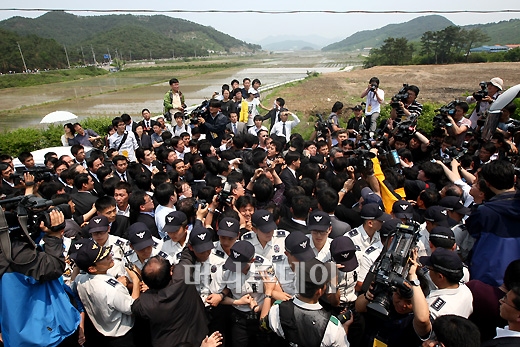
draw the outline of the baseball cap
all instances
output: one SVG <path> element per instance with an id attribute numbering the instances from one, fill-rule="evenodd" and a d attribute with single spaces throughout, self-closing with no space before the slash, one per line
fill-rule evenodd
<path id="1" fill-rule="evenodd" d="M 76 242 L 74 245 L 76 251 L 73 257 L 77 266 L 84 271 L 88 271 L 89 267 L 102 260 L 109 256 L 111 252 L 112 246 L 106 247 L 98 246 L 93 240 L 87 239 L 83 242 Z"/>
<path id="2" fill-rule="evenodd" d="M 447 209 L 445 207 L 436 205 L 430 207 L 426 209 L 424 214 L 423 216 L 426 221 L 429 221 L 436 224 L 442 226 L 447 227 L 449 226 L 448 221 Z"/>
<path id="3" fill-rule="evenodd" d="M 399 200 L 393 203 L 392 212 L 396 218 L 401 218 L 412 219 L 413 217 L 413 208 L 411 204 L 406 200 Z"/>
<path id="4" fill-rule="evenodd" d="M 264 233 L 268 233 L 275 230 L 277 227 L 276 223 L 274 222 L 272 214 L 269 211 L 265 210 L 258 210 L 253 213 L 251 221 L 252 221 L 252 226 L 258 229 L 262 232 Z"/>
<path id="5" fill-rule="evenodd" d="M 442 226 L 437 226 L 430 231 L 429 240 L 434 246 L 438 248 L 442 248 L 451 249 L 455 243 L 455 237 L 454 232 L 450 228 Z"/>
<path id="6" fill-rule="evenodd" d="M 392 218 L 390 219 L 385 221 L 379 231 L 381 237 L 387 237 L 391 236 L 396 233 L 397 225 L 399 224 L 403 224 L 401 220 L 396 218 Z"/>
<path id="7" fill-rule="evenodd" d="M 367 187 L 364 187 L 361 191 L 361 195 L 363 198 L 363 204 L 368 204 L 375 203 L 380 205 L 381 207 L 382 203 L 382 198 L 378 195 L 373 192 L 371 188 Z"/>
<path id="8" fill-rule="evenodd" d="M 307 226 L 309 231 L 315 230 L 320 231 L 327 231 L 331 225 L 331 220 L 330 216 L 326 213 L 318 210 L 319 211 L 314 211 L 309 215 L 308 222 Z"/>
<path id="9" fill-rule="evenodd" d="M 348 272 L 355 270 L 358 266 L 357 258 L 355 252 L 356 252 L 356 248 L 353 242 L 349 237 L 345 236 L 340 236 L 332 240 L 330 247 L 331 256 L 336 263 L 344 266 L 342 270 Z"/>
<path id="10" fill-rule="evenodd" d="M 165 216 L 165 224 L 163 228 L 163 231 L 167 233 L 170 232 L 176 232 L 187 222 L 187 218 L 186 214 L 180 211 L 174 211 Z"/>
<path id="11" fill-rule="evenodd" d="M 218 225 L 219 227 L 217 233 L 220 236 L 225 236 L 235 238 L 239 235 L 240 226 L 240 222 L 234 218 L 229 217 L 225 217 L 220 221 Z"/>
<path id="12" fill-rule="evenodd" d="M 363 204 L 360 215 L 362 219 L 369 220 L 376 220 L 383 221 L 388 218 L 384 215 L 383 209 L 382 211 L 381 207 L 377 204 L 372 203 L 370 204 Z"/>
<path id="13" fill-rule="evenodd" d="M 437 272 L 450 276 L 455 276 L 460 275 L 460 280 L 463 275 L 463 265 L 462 261 L 456 252 L 443 248 L 437 248 L 432 254 L 431 256 L 426 256 L 420 257 L 420 263 L 424 265 L 432 268 Z"/>
<path id="14" fill-rule="evenodd" d="M 309 238 L 304 235 L 301 231 L 292 231 L 285 239 L 285 248 L 289 253 L 295 257 L 300 261 L 306 261 L 315 257 L 314 252 L 311 247 Z"/>
<path id="15" fill-rule="evenodd" d="M 134 250 L 139 251 L 150 246 L 154 246 L 154 241 L 153 241 L 151 232 L 145 223 L 138 222 L 131 225 L 127 230 L 128 234 L 128 238 Z"/>
<path id="16" fill-rule="evenodd" d="M 355 105 L 357 106 L 352 107 L 353 112 L 354 111 L 358 111 L 363 109 L 361 105 Z"/>
<path id="17" fill-rule="evenodd" d="M 248 94 L 254 94 L 254 95 L 258 94 L 258 91 L 256 90 L 252 87 L 250 87 L 248 91 Z"/>
<path id="18" fill-rule="evenodd" d="M 202 226 L 196 226 L 191 230 L 189 238 L 189 242 L 192 246 L 195 252 L 200 253 L 207 251 L 214 248 L 213 239 L 213 232 L 210 230 Z"/>
<path id="19" fill-rule="evenodd" d="M 98 215 L 92 218 L 91 218 L 88 225 L 89 227 L 88 229 L 89 233 L 108 231 L 110 225 L 108 220 L 106 216 L 102 215 Z"/>
<path id="20" fill-rule="evenodd" d="M 464 215 L 468 215 L 472 212 L 469 208 L 465 207 L 463 203 L 460 199 L 459 197 L 453 196 L 446 196 L 439 201 L 439 205 L 444 207 L 448 210 L 450 210 L 458 213 Z"/>
<path id="21" fill-rule="evenodd" d="M 501 90 L 503 90 L 503 81 L 502 79 L 498 77 L 493 77 L 488 84 L 492 84 L 493 85 Z"/>
<path id="22" fill-rule="evenodd" d="M 231 248 L 230 255 L 224 264 L 224 267 L 234 272 L 240 271 L 253 259 L 255 252 L 254 246 L 250 242 L 243 240 L 236 242 Z"/>

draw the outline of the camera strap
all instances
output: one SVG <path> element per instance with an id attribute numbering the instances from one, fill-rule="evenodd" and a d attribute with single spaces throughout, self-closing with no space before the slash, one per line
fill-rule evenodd
<path id="1" fill-rule="evenodd" d="M 119 151 L 120 150 L 122 146 L 125 142 L 128 136 L 128 132 L 126 130 L 119 145 L 117 149 L 118 153 Z"/>

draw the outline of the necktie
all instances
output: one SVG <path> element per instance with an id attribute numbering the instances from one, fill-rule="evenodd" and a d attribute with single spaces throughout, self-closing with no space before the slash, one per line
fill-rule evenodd
<path id="1" fill-rule="evenodd" d="M 282 126 L 282 130 L 283 136 L 286 136 L 286 131 L 285 122 L 283 122 Z"/>
<path id="2" fill-rule="evenodd" d="M 233 123 L 233 131 L 235 135 L 237 134 L 237 130 L 236 125 L 237 124 Z"/>
<path id="3" fill-rule="evenodd" d="M 125 181 L 126 183 L 126 178 L 125 173 L 122 173 L 121 175 L 122 181 Z"/>
<path id="4" fill-rule="evenodd" d="M 149 121 L 146 121 L 146 128 L 149 128 Z"/>

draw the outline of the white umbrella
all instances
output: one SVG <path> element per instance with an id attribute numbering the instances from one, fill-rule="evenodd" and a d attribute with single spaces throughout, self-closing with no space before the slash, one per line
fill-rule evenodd
<path id="1" fill-rule="evenodd" d="M 40 124 L 48 123 L 52 123 L 68 121 L 69 120 L 78 118 L 76 115 L 70 112 L 66 111 L 55 111 L 46 115 L 40 122 Z"/>

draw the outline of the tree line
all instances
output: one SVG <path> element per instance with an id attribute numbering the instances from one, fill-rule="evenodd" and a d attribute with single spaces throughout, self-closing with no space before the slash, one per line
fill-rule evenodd
<path id="1" fill-rule="evenodd" d="M 422 64 L 448 64 L 466 62 L 511 61 L 520 61 L 520 47 L 506 52 L 492 53 L 470 53 L 471 49 L 480 45 L 484 42 L 489 41 L 490 37 L 480 29 L 476 28 L 468 30 L 455 26 L 449 26 L 444 29 L 437 31 L 428 31 L 423 34 L 419 42 L 410 42 L 404 37 L 396 38 L 390 37 L 386 39 L 381 47 L 372 49 L 369 56 L 365 61 L 364 65 L 366 68 L 379 65 L 399 65 Z"/>

